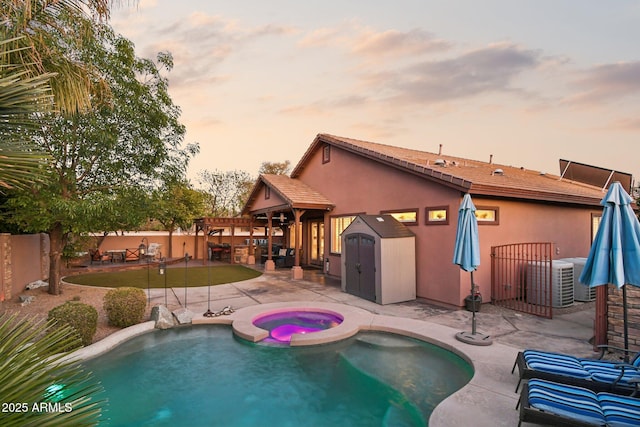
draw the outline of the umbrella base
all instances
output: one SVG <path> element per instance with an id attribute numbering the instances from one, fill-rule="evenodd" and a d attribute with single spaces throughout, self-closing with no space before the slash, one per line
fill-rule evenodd
<path id="1" fill-rule="evenodd" d="M 456 339 L 467 344 L 483 346 L 487 346 L 492 344 L 492 340 L 490 336 L 485 334 L 479 333 L 474 334 L 470 332 L 463 331 L 456 334 Z"/>

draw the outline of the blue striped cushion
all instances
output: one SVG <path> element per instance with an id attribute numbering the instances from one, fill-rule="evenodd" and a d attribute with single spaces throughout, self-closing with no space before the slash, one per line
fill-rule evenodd
<path id="1" fill-rule="evenodd" d="M 607 383 L 611 383 L 617 379 L 622 372 L 621 368 L 616 366 L 614 363 L 599 363 L 591 361 L 582 363 L 586 371 L 589 372 L 593 380 Z M 630 367 L 625 369 L 623 377 L 619 380 L 619 384 L 630 385 L 630 380 L 640 378 L 640 372 Z"/>
<path id="2" fill-rule="evenodd" d="M 599 393 L 598 397 L 608 425 L 618 427 L 629 426 L 640 426 L 640 399 L 627 396 L 621 396 L 608 393 Z"/>
<path id="3" fill-rule="evenodd" d="M 524 354 L 525 360 L 529 368 L 543 372 L 569 376 L 585 379 L 589 379 L 590 375 L 579 362 L 578 359 L 573 357 L 559 354 L 526 350 L 525 349 Z"/>
<path id="4" fill-rule="evenodd" d="M 596 394 L 589 390 L 577 387 L 566 386 L 542 380 L 532 379 L 528 382 L 529 394 L 529 400 L 530 406 L 539 410 L 547 412 L 588 423 L 592 423 L 596 425 L 604 425 L 605 421 L 605 416 L 599 405 Z"/>

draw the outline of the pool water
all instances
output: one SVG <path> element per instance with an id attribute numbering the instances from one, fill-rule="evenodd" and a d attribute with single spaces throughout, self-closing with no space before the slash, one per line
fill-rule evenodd
<path id="1" fill-rule="evenodd" d="M 425 426 L 432 409 L 442 400 L 466 384 L 473 375 L 471 366 L 458 356 L 439 347 L 408 338 L 382 333 L 361 333 L 349 339 L 327 345 L 306 347 L 283 347 L 259 345 L 234 337 L 229 326 L 207 325 L 152 332 L 132 339 L 106 354 L 86 362 L 86 366 L 103 385 L 108 404 L 103 412 L 102 426 L 343 426 Z"/>
<path id="2" fill-rule="evenodd" d="M 292 334 L 304 334 L 316 332 L 324 330 L 338 326 L 343 321 L 342 317 L 335 313 L 311 311 L 285 311 L 260 316 L 253 320 L 253 325 L 269 331 L 269 336 L 262 341 L 266 343 L 283 344 L 290 344 Z"/>

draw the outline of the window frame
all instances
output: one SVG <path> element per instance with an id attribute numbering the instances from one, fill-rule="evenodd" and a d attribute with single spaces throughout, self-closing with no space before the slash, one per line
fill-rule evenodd
<path id="1" fill-rule="evenodd" d="M 407 226 L 415 226 L 419 224 L 419 214 L 420 208 L 409 208 L 407 209 L 402 209 L 386 210 L 380 211 L 380 214 L 385 215 L 389 215 L 393 216 L 394 214 L 415 213 L 415 220 L 411 221 L 403 221 L 399 219 L 394 217 L 397 221 Z"/>
<path id="2" fill-rule="evenodd" d="M 438 206 L 431 206 L 425 207 L 425 225 L 448 225 L 450 221 L 450 207 L 447 205 L 442 205 Z M 441 220 L 434 220 L 430 214 L 431 212 L 435 212 L 437 211 L 445 211 L 445 218 Z"/>
<path id="3" fill-rule="evenodd" d="M 499 225 L 499 217 L 500 219 L 499 211 L 499 207 L 495 206 L 476 206 L 476 216 L 478 225 Z M 493 211 L 493 219 L 487 220 L 479 219 L 477 215 L 479 211 Z"/>
<path id="4" fill-rule="evenodd" d="M 331 145 L 327 144 L 325 144 L 322 148 L 322 164 L 330 163 L 331 159 Z"/>
<path id="5" fill-rule="evenodd" d="M 338 215 L 331 215 L 329 218 L 330 239 L 329 244 L 329 252 L 331 255 L 340 256 L 342 253 L 342 238 L 341 234 L 355 219 L 359 214 L 340 214 Z M 334 224 L 335 225 L 334 219 L 335 220 L 342 218 L 347 218 L 351 216 L 351 221 L 347 225 L 343 227 L 341 233 L 336 236 Z M 333 249 L 337 246 L 334 246 L 334 241 L 339 246 L 339 252 L 337 252 Z M 337 242 L 333 240 L 337 238 Z M 326 235 L 326 229 L 325 232 Z"/>

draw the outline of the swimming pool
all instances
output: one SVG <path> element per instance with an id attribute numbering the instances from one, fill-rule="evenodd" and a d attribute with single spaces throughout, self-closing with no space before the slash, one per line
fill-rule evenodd
<path id="1" fill-rule="evenodd" d="M 348 339 L 320 346 L 298 347 L 277 347 L 260 345 L 236 337 L 229 326 L 203 325 L 147 333 L 122 344 L 110 352 L 83 363 L 102 382 L 109 404 L 104 412 L 105 426 L 348 426 L 379 425 L 408 426 L 425 425 L 432 410 L 442 400 L 466 384 L 473 375 L 472 367 L 459 356 L 432 344 L 396 335 L 376 332 L 361 332 Z"/>

